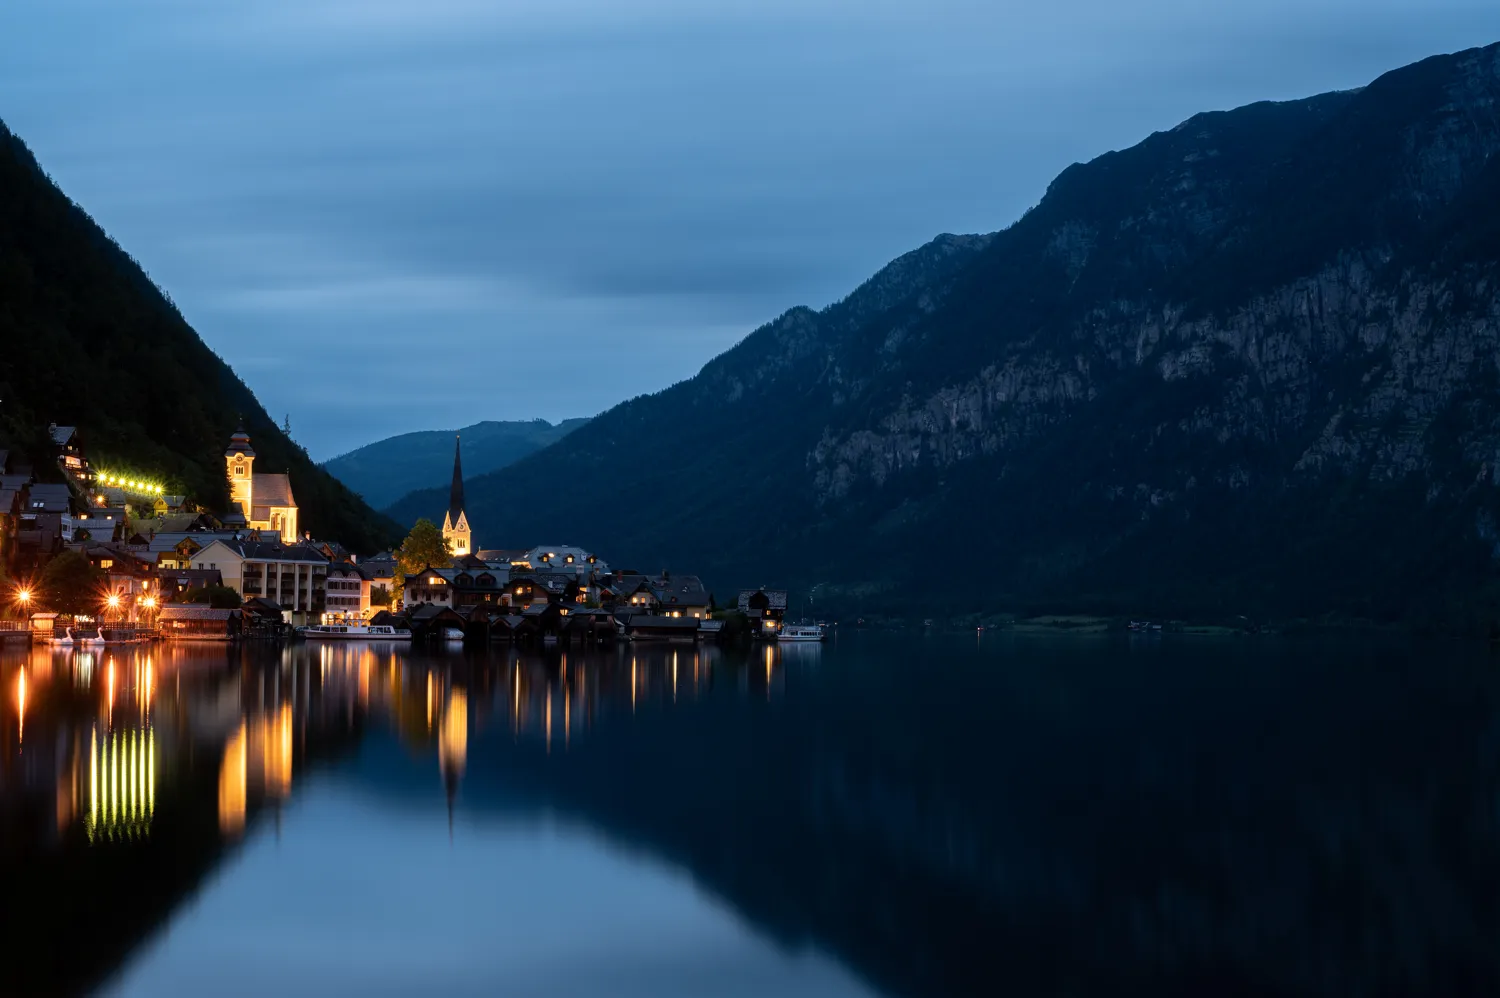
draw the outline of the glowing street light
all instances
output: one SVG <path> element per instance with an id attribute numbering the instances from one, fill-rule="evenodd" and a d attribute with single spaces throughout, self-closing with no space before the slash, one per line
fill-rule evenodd
<path id="1" fill-rule="evenodd" d="M 32 593 L 30 589 L 24 587 L 19 589 L 16 595 L 17 601 L 24 607 L 28 606 L 32 597 Z"/>
<path id="2" fill-rule="evenodd" d="M 120 605 L 120 598 L 118 594 L 111 593 L 107 599 L 107 604 L 110 609 L 118 609 Z"/>
<path id="3" fill-rule="evenodd" d="M 148 610 L 156 608 L 156 599 L 152 596 L 146 596 L 143 601 L 143 606 Z"/>

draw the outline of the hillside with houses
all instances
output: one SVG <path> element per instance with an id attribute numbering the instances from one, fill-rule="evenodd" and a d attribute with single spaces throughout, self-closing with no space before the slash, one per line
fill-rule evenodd
<path id="1" fill-rule="evenodd" d="M 456 444 L 449 505 L 442 528 L 419 522 L 413 537 L 428 529 L 434 544 L 419 565 L 409 544 L 368 558 L 301 528 L 296 476 L 288 472 L 258 470 L 255 443 L 243 429 L 232 434 L 222 456 L 230 501 L 217 511 L 148 479 L 93 465 L 78 427 L 49 425 L 51 460 L 41 468 L 0 449 L 0 559 L 7 580 L 5 631 L 94 632 L 128 641 L 156 638 L 199 640 L 294 636 L 298 629 L 385 626 L 431 639 L 544 641 L 695 640 L 723 636 L 775 638 L 785 618 L 786 593 L 747 590 L 723 607 L 697 576 L 613 568 L 596 552 L 565 543 L 520 548 L 481 548 L 467 516 L 460 454 Z"/>

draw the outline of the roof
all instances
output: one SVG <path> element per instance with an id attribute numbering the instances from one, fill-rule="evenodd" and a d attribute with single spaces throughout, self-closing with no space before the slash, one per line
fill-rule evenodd
<path id="1" fill-rule="evenodd" d="M 20 489 L 28 486 L 31 482 L 32 476 L 29 474 L 6 474 L 0 476 L 0 487 Z"/>
<path id="2" fill-rule="evenodd" d="M 478 552 L 478 557 L 487 562 L 522 560 L 527 553 L 527 549 L 485 549 Z"/>
<path id="3" fill-rule="evenodd" d="M 749 610 L 749 599 L 757 593 L 763 593 L 768 599 L 768 608 L 774 610 L 785 610 L 787 606 L 787 592 L 782 590 L 743 590 L 739 593 L 738 602 L 738 608 L 743 612 Z"/>
<path id="4" fill-rule="evenodd" d="M 165 604 L 158 611 L 159 619 L 168 621 L 175 620 L 211 620 L 226 621 L 237 611 L 229 609 L 216 609 L 202 604 Z"/>
<path id="5" fill-rule="evenodd" d="M 252 478 L 252 493 L 255 506 L 258 510 L 261 506 L 276 507 L 293 507 L 297 505 L 293 495 L 288 475 L 276 473 L 253 473 Z"/>
<path id="6" fill-rule="evenodd" d="M 330 576 L 337 574 L 357 577 L 363 580 L 371 580 L 371 575 L 361 566 L 355 563 L 347 561 L 337 561 L 331 563 L 329 569 Z"/>
<path id="7" fill-rule="evenodd" d="M 664 603 L 691 606 L 707 606 L 710 602 L 710 594 L 700 586 L 675 585 L 654 588 L 657 599 Z"/>
<path id="8" fill-rule="evenodd" d="M 49 512 L 67 512 L 71 507 L 71 494 L 66 484 L 36 484 L 31 486 L 28 507 L 34 509 L 41 508 Z"/>
<path id="9" fill-rule="evenodd" d="M 259 617 L 281 619 L 283 611 L 279 603 L 263 598 L 257 597 L 244 601 L 241 607 L 242 612 L 249 613 Z"/>
<path id="10" fill-rule="evenodd" d="M 409 612 L 409 619 L 414 622 L 423 622 L 446 616 L 462 621 L 462 617 L 449 607 L 435 604 L 422 604 Z"/>
<path id="11" fill-rule="evenodd" d="M 163 571 L 158 573 L 163 583 L 171 583 L 184 588 L 197 588 L 209 585 L 222 585 L 222 572 L 216 569 L 180 569 Z"/>
<path id="12" fill-rule="evenodd" d="M 218 537 L 204 545 L 204 551 L 215 544 L 221 545 L 245 560 L 293 562 L 308 562 L 316 564 L 327 564 L 328 560 L 322 553 L 304 545 L 284 545 L 274 542 L 226 539 L 222 537 Z M 198 557 L 202 551 L 193 556 Z"/>
<path id="13" fill-rule="evenodd" d="M 76 427 L 70 426 L 58 426 L 54 424 L 48 428 L 53 443 L 59 446 L 66 446 L 76 434 Z"/>
<path id="14" fill-rule="evenodd" d="M 234 531 L 162 531 L 155 534 L 149 541 L 148 549 L 154 553 L 174 551 L 184 540 L 190 540 L 200 548 L 206 546 L 215 540 L 220 539 L 232 541 L 236 536 Z"/>
<path id="15" fill-rule="evenodd" d="M 230 443 L 225 453 L 226 456 L 238 454 L 254 458 L 255 454 L 250 445 L 250 438 L 241 426 L 231 437 Z"/>

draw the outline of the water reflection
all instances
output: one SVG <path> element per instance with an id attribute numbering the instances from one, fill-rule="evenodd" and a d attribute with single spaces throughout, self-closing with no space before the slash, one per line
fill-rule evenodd
<path id="1" fill-rule="evenodd" d="M 377 645 L 0 652 L 0 875 L 21 918 L 0 940 L 11 994 L 79 993 L 111 980 L 131 993 L 290 993 L 337 993 L 361 967 L 374 981 L 442 970 L 390 961 L 392 945 L 350 942 L 391 932 L 388 913 L 434 911 L 400 924 L 401 951 L 465 953 L 461 990 L 487 994 L 508 980 L 469 932 L 508 935 L 533 959 L 541 993 L 726 993 L 737 979 L 777 993 L 991 994 L 996 993 L 1492 993 L 1499 986 L 1500 732 L 1496 676 L 1489 660 L 1450 649 L 1016 642 L 963 639 L 764 647 L 738 654 L 691 646 L 430 653 Z M 712 953 L 661 952 L 648 970 L 632 958 L 640 914 L 580 933 L 591 912 L 648 910 L 669 896 L 685 927 L 732 916 Z M 291 941 L 267 934 L 309 905 L 317 912 Z M 581 954 L 608 968 L 592 990 L 577 982 Z M 202 988 L 176 991 L 197 954 Z M 265 946 L 232 948 L 249 925 Z M 299 965 L 291 951 L 326 956 Z"/>

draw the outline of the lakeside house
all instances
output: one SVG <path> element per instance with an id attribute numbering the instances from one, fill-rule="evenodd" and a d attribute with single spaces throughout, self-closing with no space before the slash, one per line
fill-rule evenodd
<path id="1" fill-rule="evenodd" d="M 749 619 L 753 633 L 759 636 L 767 636 L 777 633 L 784 623 L 788 600 L 788 593 L 783 590 L 755 589 L 739 592 L 738 610 Z"/>
<path id="2" fill-rule="evenodd" d="M 229 641 L 239 636 L 242 630 L 242 611 L 235 609 L 218 609 L 196 604 L 169 604 L 161 608 L 158 615 L 158 625 L 164 637 L 173 640 L 208 641 Z"/>
<path id="3" fill-rule="evenodd" d="M 372 579 L 359 565 L 352 561 L 345 560 L 329 563 L 325 586 L 326 595 L 322 622 L 330 624 L 345 624 L 361 622 L 369 619 L 371 603 Z"/>
<path id="4" fill-rule="evenodd" d="M 326 607 L 329 564 L 326 557 L 306 544 L 289 545 L 273 541 L 227 540 L 216 539 L 193 555 L 192 567 L 200 571 L 219 571 L 224 585 L 240 594 L 242 598 L 266 597 L 278 602 L 293 624 L 319 623 Z"/>

